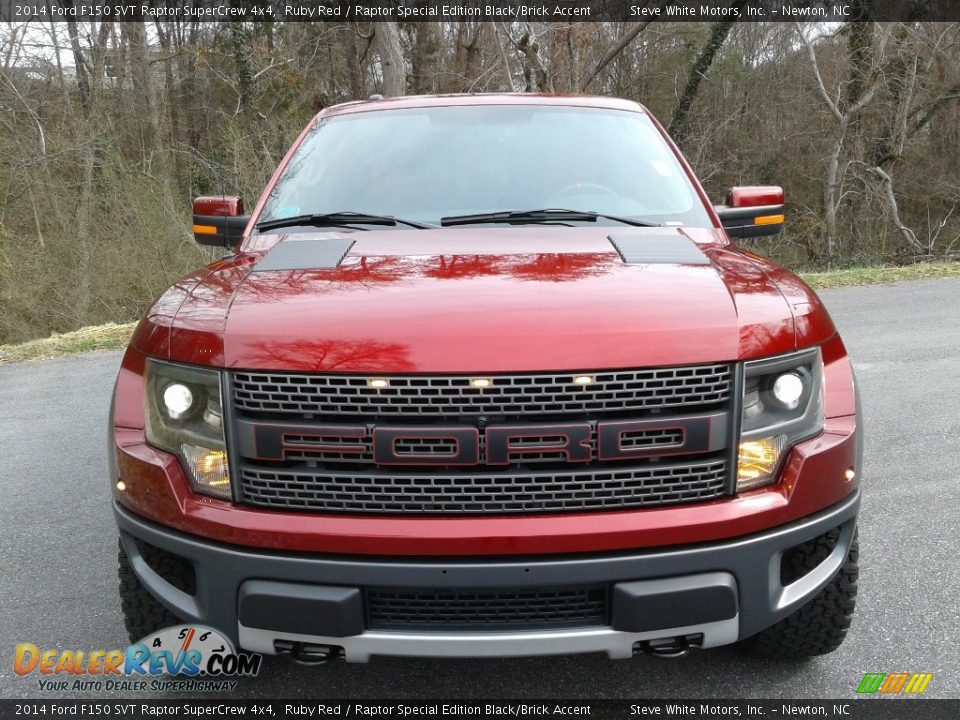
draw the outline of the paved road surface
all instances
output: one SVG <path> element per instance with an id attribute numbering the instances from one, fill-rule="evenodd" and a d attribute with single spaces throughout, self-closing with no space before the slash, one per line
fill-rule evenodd
<path id="1" fill-rule="evenodd" d="M 867 424 L 865 494 L 861 517 L 861 594 L 854 626 L 844 646 L 835 654 L 800 665 L 753 661 L 726 649 L 695 653 L 679 663 L 642 657 L 629 661 L 609 661 L 601 656 L 475 661 L 376 659 L 369 664 L 306 668 L 270 657 L 260 677 L 241 682 L 236 696 L 288 698 L 467 697 L 850 697 L 863 672 L 922 671 L 936 673 L 926 695 L 960 698 L 960 412 L 960 280 L 950 279 L 829 291 L 822 293 L 853 355 L 862 387 Z M 106 406 L 121 354 L 101 352 L 54 360 L 0 367 L 0 523 L 0 697 L 41 695 L 35 678 L 21 679 L 12 674 L 12 650 L 17 642 L 33 642 L 42 648 L 108 649 L 125 647 L 115 580 L 115 532 L 109 506 L 104 461 Z"/>

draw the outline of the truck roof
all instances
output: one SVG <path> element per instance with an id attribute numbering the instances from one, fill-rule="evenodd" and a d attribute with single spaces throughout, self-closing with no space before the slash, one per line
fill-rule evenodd
<path id="1" fill-rule="evenodd" d="M 375 96 L 371 99 L 338 104 L 324 109 L 317 116 L 326 117 L 343 114 L 391 109 L 450 106 L 493 105 L 558 105 L 576 107 L 588 107 L 641 112 L 647 112 L 643 106 L 633 101 L 612 97 L 562 94 L 502 93 L 478 93 L 468 94 L 417 95 L 386 98 Z"/>

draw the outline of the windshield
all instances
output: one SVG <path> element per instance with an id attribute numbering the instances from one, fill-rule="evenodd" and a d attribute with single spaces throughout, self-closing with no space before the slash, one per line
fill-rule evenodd
<path id="1" fill-rule="evenodd" d="M 352 211 L 436 224 L 444 217 L 506 211 L 554 208 L 588 211 L 670 225 L 710 226 L 708 215 L 676 158 L 646 114 L 626 111 L 535 105 L 486 105 L 400 109 L 346 114 L 323 119 L 311 129 L 268 198 L 259 222 L 303 215 Z"/>

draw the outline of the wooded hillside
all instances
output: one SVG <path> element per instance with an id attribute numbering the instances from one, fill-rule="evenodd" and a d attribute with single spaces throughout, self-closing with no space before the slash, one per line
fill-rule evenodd
<path id="1" fill-rule="evenodd" d="M 194 246 L 190 232 L 190 200 L 199 194 L 242 194 L 250 208 L 288 146 L 312 115 L 325 106 L 370 95 L 502 91 L 610 94 L 641 101 L 671 130 L 717 202 L 729 184 L 783 184 L 789 203 L 787 231 L 776 239 L 753 242 L 753 248 L 798 268 L 889 262 L 960 253 L 960 24 L 620 23 L 203 23 L 61 23 L 0 25 L 0 344 L 88 325 L 135 319 L 172 280 L 215 256 Z"/>

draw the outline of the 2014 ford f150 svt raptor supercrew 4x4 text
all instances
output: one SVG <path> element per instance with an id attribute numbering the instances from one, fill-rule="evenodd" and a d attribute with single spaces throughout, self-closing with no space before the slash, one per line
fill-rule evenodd
<path id="1" fill-rule="evenodd" d="M 292 655 L 305 662 L 389 655 L 474 657 L 603 652 L 618 659 L 642 651 L 663 656 L 734 643 L 766 656 L 803 658 L 838 648 L 852 619 L 857 585 L 857 518 L 861 464 L 861 427 L 853 369 L 843 344 L 818 297 L 791 272 L 734 244 L 735 239 L 776 233 L 785 221 L 780 187 L 736 187 L 714 208 L 676 146 L 642 106 L 617 99 L 527 95 L 480 95 L 374 99 L 326 108 L 302 132 L 249 216 L 238 197 L 198 197 L 192 222 L 198 242 L 229 247 L 230 255 L 173 284 L 140 322 L 119 370 L 110 420 L 110 456 L 123 612 L 131 638 L 183 621 L 216 628 L 245 650 Z"/>

